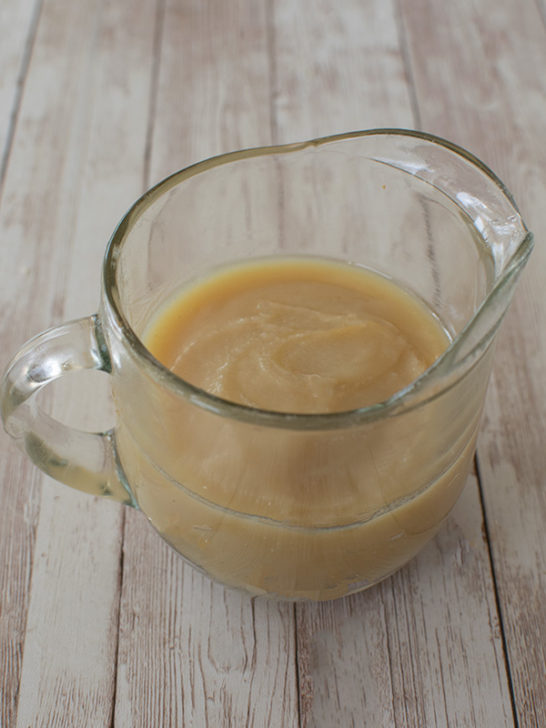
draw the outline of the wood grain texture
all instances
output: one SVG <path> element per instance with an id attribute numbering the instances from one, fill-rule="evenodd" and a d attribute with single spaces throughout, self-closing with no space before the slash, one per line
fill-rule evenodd
<path id="1" fill-rule="evenodd" d="M 176 0 L 165 0 L 166 4 L 163 20 L 151 152 L 149 185 L 189 164 L 223 152 L 271 143 L 270 118 L 270 87 L 271 59 L 268 54 L 266 0 L 223 3 L 213 0 L 204 3 L 194 2 L 181 3 Z"/>
<path id="2" fill-rule="evenodd" d="M 135 514 L 126 520 L 125 551 L 115 722 L 120 726 L 236 726 L 297 726 L 297 697 L 295 688 L 294 635 L 291 605 L 257 601 L 216 584 L 190 567 L 154 533 L 141 514 Z"/>
<path id="3" fill-rule="evenodd" d="M 0 552 L 2 556 L 0 575 L 0 725 L 12 726 L 15 722 L 17 707 L 29 592 L 33 549 L 35 537 L 35 527 L 39 509 L 39 489 L 35 484 L 41 479 L 30 463 L 24 462 L 21 454 L 17 452 L 4 440 L 1 447 L 0 484 L 0 497 L 4 505 L 0 511 Z"/>
<path id="4" fill-rule="evenodd" d="M 291 2 L 287 0 L 277 0 L 271 3 L 270 31 L 273 57 L 272 74 L 273 125 L 277 142 L 291 142 L 339 132 L 378 127 L 413 127 L 410 89 L 400 45 L 395 6 L 392 1 L 364 3 L 353 0 L 336 6 L 326 0 L 315 2 L 311 13 L 305 2 Z"/>
<path id="5" fill-rule="evenodd" d="M 108 724 L 112 710 L 114 665 L 118 626 L 117 619 L 119 576 L 119 554 L 121 538 L 120 515 L 110 504 L 97 502 L 71 491 L 59 492 L 61 486 L 44 484 L 33 563 L 32 590 L 26 627 L 26 634 L 16 726 L 103 726 Z"/>
<path id="6" fill-rule="evenodd" d="M 544 446 L 546 387 L 543 364 L 546 354 L 544 279 L 546 257 L 542 241 L 546 233 L 546 161 L 543 141 L 546 112 L 546 79 L 542 71 L 546 60 L 546 38 L 544 20 L 536 3 L 489 2 L 448 4 L 431 0 L 402 2 L 421 116 L 427 129 L 450 137 L 471 149 L 492 166 L 512 191 L 530 228 L 535 233 L 537 245 L 498 340 L 496 364 L 489 392 L 484 423 L 479 441 L 479 463 L 494 564 L 518 716 L 521 726 L 546 725 L 546 697 L 545 678 L 546 610 L 543 602 L 546 591 L 545 482 L 546 463 Z"/>
<path id="7" fill-rule="evenodd" d="M 79 9 L 61 0 L 49 2 L 44 6 L 20 115 L 16 143 L 29 145 L 28 152 L 39 162 L 43 134 L 56 152 L 45 172 L 54 176 L 64 193 L 56 203 L 45 207 L 35 222 L 56 232 L 27 258 L 27 268 L 46 267 L 53 250 L 61 261 L 62 281 L 53 293 L 56 300 L 51 318 L 58 320 L 92 312 L 98 301 L 100 264 L 108 238 L 123 210 L 141 191 L 147 128 L 147 117 L 139 112 L 148 105 L 153 38 L 154 9 L 145 1 L 129 5 L 89 3 Z M 41 502 L 32 569 L 32 592 L 26 626 L 25 647 L 20 686 L 17 725 L 100 726 L 109 724 L 113 710 L 121 566 L 122 508 L 77 494 L 48 480 L 41 488 Z M 62 419 L 89 426 L 95 393 L 83 392 L 79 377 L 65 389 L 65 399 L 54 410 Z M 52 188 L 33 170 L 21 186 L 34 202 L 41 194 L 40 186 Z M 48 290 L 43 286 L 35 289 L 33 302 L 47 303 Z M 35 99 L 43 95 L 44 83 L 48 91 L 41 115 L 37 118 Z M 28 128 L 36 129 L 36 139 L 29 138 Z M 130 23 L 134 34 L 123 32 Z M 62 28 L 57 27 L 59 17 L 63 17 Z"/>
<path id="8" fill-rule="evenodd" d="M 274 726 L 290 727 L 299 725 L 293 606 L 259 601 L 217 585 L 188 566 L 160 540 L 140 513 L 128 512 L 125 530 L 119 654 L 115 715 L 116 725 L 147 726 Z M 180 3 L 168 0 L 161 16 L 162 27 L 150 161 L 150 181 L 155 181 L 178 168 L 205 157 L 239 147 L 270 143 L 269 64 L 264 3 L 246 0 L 235 3 Z"/>

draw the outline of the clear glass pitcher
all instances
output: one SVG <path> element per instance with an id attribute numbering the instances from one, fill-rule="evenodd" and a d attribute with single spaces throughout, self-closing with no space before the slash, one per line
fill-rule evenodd
<path id="1" fill-rule="evenodd" d="M 104 495 L 141 509 L 161 535 L 191 563 L 226 584 L 284 598 L 331 599 L 367 588 L 399 568 L 434 535 L 461 492 L 470 466 L 492 360 L 494 336 L 511 299 L 516 280 L 531 251 L 533 241 L 509 193 L 497 177 L 471 154 L 441 139 L 411 131 L 382 129 L 339 135 L 291 145 L 246 150 L 215 157 L 178 172 L 151 189 L 131 207 L 112 236 L 105 255 L 99 313 L 44 332 L 25 345 L 6 370 L 1 386 L 1 411 L 6 430 L 40 468 L 53 477 L 86 492 Z M 385 274 L 422 299 L 434 311 L 453 339 L 447 350 L 421 377 L 386 401 L 351 411 L 308 415 L 260 410 L 220 399 L 179 378 L 155 359 L 142 342 L 143 332 L 157 312 L 181 285 L 224 263 L 274 255 L 310 255 L 345 260 Z M 70 371 L 93 369 L 109 372 L 116 411 L 115 428 L 95 435 L 72 429 L 49 417 L 38 405 L 35 394 L 46 384 Z"/>

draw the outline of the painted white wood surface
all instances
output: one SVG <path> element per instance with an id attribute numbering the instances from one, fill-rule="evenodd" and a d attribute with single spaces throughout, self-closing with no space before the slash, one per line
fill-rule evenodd
<path id="1" fill-rule="evenodd" d="M 512 726 L 511 694 L 520 726 L 545 724 L 544 649 L 546 638 L 545 582 L 544 411 L 544 257 L 539 244 L 546 226 L 544 154 L 546 15 L 535 2 L 412 0 L 306 4 L 303 0 L 224 3 L 174 0 L 70 3 L 65 0 L 45 0 L 39 12 L 30 2 L 3 1 L 1 13 L 14 20 L 9 40 L 0 50 L 5 69 L 0 91 L 0 143 L 9 139 L 9 120 L 18 109 L 0 207 L 1 283 L 0 366 L 29 335 L 51 324 L 96 309 L 100 260 L 109 233 L 129 203 L 149 184 L 188 162 L 237 147 L 297 140 L 332 132 L 375 126 L 421 126 L 465 145 L 488 161 L 512 189 L 539 243 L 501 337 L 478 454 L 486 524 L 477 481 L 473 477 L 443 531 L 410 565 L 375 589 L 334 603 L 291 605 L 253 600 L 214 584 L 182 562 L 156 535 L 138 513 L 71 492 L 41 476 L 2 437 L 0 467 L 0 725 L 182 726 Z M 75 398 L 56 412 L 70 419 L 78 408 Z M 23 95 L 17 95 L 17 81 L 28 59 Z"/>

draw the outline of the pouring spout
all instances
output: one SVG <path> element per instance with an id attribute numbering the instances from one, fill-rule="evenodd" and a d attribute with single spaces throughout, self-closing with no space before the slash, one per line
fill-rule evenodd
<path id="1" fill-rule="evenodd" d="M 431 267 L 436 289 L 429 299 L 452 334 L 452 344 L 416 391 L 435 382 L 446 387 L 446 379 L 458 379 L 479 358 L 492 341 L 512 298 L 516 282 L 533 249 L 533 237 L 526 225 L 509 190 L 493 171 L 470 152 L 439 137 L 408 131 L 395 136 L 394 130 L 384 130 L 384 136 L 378 136 L 373 161 L 408 175 L 408 185 L 415 188 L 421 183 L 418 194 L 424 220 L 422 227 L 429 239 L 428 245 L 432 255 Z M 462 224 L 459 228 L 452 222 L 455 216 Z"/>

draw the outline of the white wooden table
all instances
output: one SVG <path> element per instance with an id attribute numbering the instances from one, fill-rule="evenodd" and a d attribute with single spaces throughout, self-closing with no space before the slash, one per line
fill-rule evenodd
<path id="1" fill-rule="evenodd" d="M 185 565 L 152 531 L 139 512 L 79 494 L 40 475 L 3 435 L 0 439 L 0 726 L 132 727 L 179 726 L 325 727 L 546 726 L 546 169 L 546 9 L 544 0 L 167 0 L 0 0 L 0 364 L 1 368 L 26 338 L 46 327 L 96 310 L 102 252 L 119 216 L 145 188 L 168 173 L 207 156 L 245 146 L 300 140 L 333 132 L 381 126 L 417 127 L 450 138 L 483 158 L 511 188 L 538 243 L 500 337 L 478 450 L 477 470 L 441 534 L 405 569 L 366 593 L 331 603 L 295 605 L 254 600 L 220 587 Z M 72 405 L 59 414 L 73 418 Z"/>

